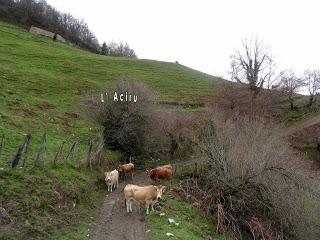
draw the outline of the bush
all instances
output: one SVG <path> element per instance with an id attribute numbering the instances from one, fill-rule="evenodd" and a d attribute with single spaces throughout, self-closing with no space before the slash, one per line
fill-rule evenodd
<path id="1" fill-rule="evenodd" d="M 277 126 L 266 125 L 262 120 L 249 120 L 245 118 L 238 118 L 237 121 L 225 120 L 215 124 L 209 122 L 203 133 L 203 148 L 207 161 L 202 173 L 196 179 L 184 181 L 184 187 L 199 199 L 208 214 L 218 215 L 218 230 L 223 233 L 227 229 L 232 230 L 237 239 L 241 239 L 241 232 L 247 231 L 256 239 L 320 239 L 320 233 L 320 205 L 319 198 L 320 194 L 319 179 L 311 178 L 311 171 L 301 163 L 302 156 L 298 156 L 291 148 L 281 135 L 281 129 Z"/>
<path id="2" fill-rule="evenodd" d="M 281 92 L 275 89 L 272 90 L 268 89 L 261 89 L 258 95 L 248 89 L 247 85 L 232 84 L 228 84 L 220 91 L 214 95 L 211 105 L 224 111 L 229 117 L 235 114 L 239 115 L 244 116 L 271 118 L 277 116 L 281 113 L 282 103 L 286 100 Z"/>
<path id="3" fill-rule="evenodd" d="M 159 109 L 158 111 L 153 112 L 148 122 L 148 128 L 150 132 L 148 136 L 148 151 L 152 157 L 158 157 L 163 156 L 176 157 L 180 158 L 192 153 L 195 151 L 198 145 L 199 131 L 198 131 L 203 123 L 203 113 L 196 113 L 192 114 L 188 113 L 167 111 L 163 109 Z"/>
<path id="4" fill-rule="evenodd" d="M 84 103 L 90 117 L 98 123 L 104 128 L 103 133 L 106 147 L 110 149 L 120 151 L 126 156 L 137 156 L 143 154 L 145 151 L 145 140 L 147 132 L 146 126 L 148 118 L 153 108 L 155 95 L 147 86 L 140 82 L 126 81 L 116 81 L 111 87 L 107 89 L 108 97 L 102 102 L 96 99 L 90 98 L 85 98 Z M 133 102 L 133 96 L 131 99 L 132 101 L 114 101 L 114 95 L 116 92 L 119 99 L 119 93 L 127 94 L 129 100 L 129 94 L 137 96 L 137 101 Z"/>

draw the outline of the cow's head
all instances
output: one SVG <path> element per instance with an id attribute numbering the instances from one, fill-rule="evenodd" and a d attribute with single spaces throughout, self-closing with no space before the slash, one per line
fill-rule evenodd
<path id="1" fill-rule="evenodd" d="M 165 190 L 165 186 L 160 186 L 162 185 L 158 186 L 155 186 L 156 190 L 157 190 L 157 194 L 156 199 L 159 200 L 162 198 L 162 195 Z"/>
<path id="2" fill-rule="evenodd" d="M 123 168 L 122 165 L 119 165 L 118 168 L 118 172 L 121 173 L 123 172 Z"/>
<path id="3" fill-rule="evenodd" d="M 111 178 L 112 174 L 111 172 L 105 172 L 105 181 L 108 182 L 106 183 L 111 182 Z"/>

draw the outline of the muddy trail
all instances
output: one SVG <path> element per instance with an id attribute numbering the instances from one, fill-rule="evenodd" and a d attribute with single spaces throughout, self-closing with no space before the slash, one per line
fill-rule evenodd
<path id="1" fill-rule="evenodd" d="M 129 177 L 124 181 L 120 181 L 118 189 L 112 192 L 107 194 L 101 207 L 101 209 L 96 221 L 96 226 L 93 230 L 90 235 L 90 239 L 95 240 L 130 240 L 147 239 L 147 229 L 144 216 L 141 211 L 142 211 L 142 206 L 140 210 L 134 209 L 133 213 L 127 213 L 126 211 L 123 194 L 123 189 L 127 183 L 131 183 L 139 185 L 144 185 L 152 183 L 146 176 L 145 172 L 141 172 L 134 175 L 133 180 Z"/>
<path id="2" fill-rule="evenodd" d="M 123 194 L 123 189 L 125 185 L 130 183 L 138 185 L 143 185 L 152 184 L 152 181 L 148 178 L 144 172 L 136 172 L 132 179 L 128 176 L 126 180 L 119 181 L 119 187 L 111 193 L 107 194 L 103 202 L 99 213 L 95 222 L 95 228 L 91 230 L 90 237 L 91 240 L 141 240 L 148 239 L 148 234 L 152 234 L 148 230 L 145 220 L 145 206 L 141 204 L 140 210 L 135 208 L 133 209 L 133 213 L 127 213 L 126 211 Z M 173 164 L 176 167 L 190 165 L 200 160 L 199 158 Z"/>
<path id="3" fill-rule="evenodd" d="M 296 126 L 294 126 L 284 129 L 283 135 L 285 136 L 289 136 L 293 134 L 306 128 L 308 128 L 314 125 L 319 124 L 320 124 L 320 115 L 317 115 L 300 124 Z"/>

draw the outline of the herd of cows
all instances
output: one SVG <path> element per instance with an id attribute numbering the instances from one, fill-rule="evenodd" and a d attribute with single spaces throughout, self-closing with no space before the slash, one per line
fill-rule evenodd
<path id="1" fill-rule="evenodd" d="M 127 212 L 132 212 L 132 205 L 135 203 L 141 203 L 146 204 L 146 213 L 149 214 L 149 209 L 154 210 L 154 205 L 160 200 L 165 189 L 165 187 L 160 185 L 158 186 L 150 185 L 144 186 L 140 186 L 132 184 L 128 184 L 123 188 L 125 204 Z M 118 169 L 113 169 L 115 170 L 109 172 L 105 172 L 105 179 L 108 190 L 112 192 L 114 189 L 118 188 L 119 177 L 125 178 L 126 176 L 130 174 L 133 180 L 134 164 L 129 162 L 128 164 L 119 165 Z M 167 165 L 159 166 L 153 169 L 146 170 L 146 175 L 156 182 L 159 180 L 168 180 L 172 185 L 173 172 L 174 170 L 172 164 Z"/>

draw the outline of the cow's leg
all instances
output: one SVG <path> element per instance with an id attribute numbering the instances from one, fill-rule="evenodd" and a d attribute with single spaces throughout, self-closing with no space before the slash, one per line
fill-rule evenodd
<path id="1" fill-rule="evenodd" d="M 116 183 L 117 188 L 118 190 L 118 184 L 119 180 L 118 179 Z"/>
<path id="2" fill-rule="evenodd" d="M 130 202 L 125 199 L 125 201 L 127 213 L 129 213 L 130 210 L 129 207 Z"/>
<path id="3" fill-rule="evenodd" d="M 150 207 L 149 203 L 146 203 L 146 213 L 148 216 L 149 212 L 149 205 Z"/>
<path id="4" fill-rule="evenodd" d="M 133 202 L 134 201 L 130 201 L 130 208 L 131 212 L 133 212 L 132 208 Z"/>

